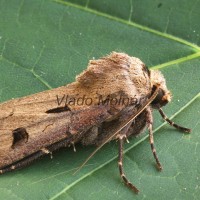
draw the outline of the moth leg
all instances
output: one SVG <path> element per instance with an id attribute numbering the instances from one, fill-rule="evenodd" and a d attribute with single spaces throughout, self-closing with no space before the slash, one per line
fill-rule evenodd
<path id="1" fill-rule="evenodd" d="M 153 131 L 152 125 L 153 123 L 153 119 L 152 112 L 150 108 L 147 108 L 147 125 L 149 132 L 149 139 L 151 147 L 152 152 L 154 157 L 156 161 L 157 166 L 160 171 L 163 169 L 161 164 L 158 158 L 154 144 Z"/>
<path id="2" fill-rule="evenodd" d="M 42 156 L 43 155 L 47 154 L 46 150 L 47 151 L 49 150 L 45 149 L 47 148 L 43 149 L 31 155 L 30 156 L 23 159 L 17 162 L 2 169 L 0 169 L 0 174 L 1 174 L 12 171 L 25 167 L 31 163 L 35 160 Z"/>
<path id="3" fill-rule="evenodd" d="M 118 160 L 118 164 L 120 175 L 125 184 L 132 190 L 136 193 L 137 193 L 140 191 L 127 179 L 123 169 L 123 147 L 124 139 L 126 139 L 126 135 L 120 135 L 119 138 L 119 151 Z"/>
<path id="4" fill-rule="evenodd" d="M 43 148 L 37 152 L 19 161 L 4 168 L 0 169 L 0 174 L 1 174 L 12 171 L 25 167 L 30 164 L 35 160 L 39 158 L 44 155 L 50 154 L 52 157 L 51 152 L 52 152 L 62 147 L 66 147 L 70 142 L 70 138 L 65 138 L 67 139 L 64 139 L 47 147 Z"/>
<path id="5" fill-rule="evenodd" d="M 179 125 L 178 125 L 169 119 L 161 108 L 159 108 L 159 112 L 164 120 L 168 122 L 169 124 L 170 125 L 181 131 L 189 133 L 191 132 L 191 129 L 186 128 Z"/>

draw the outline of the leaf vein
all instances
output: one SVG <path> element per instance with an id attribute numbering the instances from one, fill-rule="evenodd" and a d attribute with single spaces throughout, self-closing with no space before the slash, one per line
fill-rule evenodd
<path id="1" fill-rule="evenodd" d="M 90 13 L 107 18 L 111 20 L 119 22 L 125 24 L 129 26 L 132 26 L 139 29 L 153 34 L 158 35 L 165 38 L 175 41 L 193 48 L 196 52 L 200 51 L 200 47 L 199 46 L 187 41 L 183 39 L 167 33 L 164 33 L 154 29 L 148 27 L 140 24 L 138 24 L 134 22 L 122 19 L 118 17 L 107 14 L 93 9 L 72 3 L 61 0 L 53 0 L 54 2 L 59 3 L 66 6 L 74 7 L 74 8 L 82 10 L 87 12 Z"/>
<path id="2" fill-rule="evenodd" d="M 52 88 L 47 81 L 46 81 L 42 78 L 32 69 L 27 69 L 27 68 L 20 65 L 11 61 L 6 58 L 1 56 L 0 59 L 0 60 L 4 59 L 5 60 L 9 63 L 12 64 L 13 67 L 19 67 L 25 70 L 26 71 L 30 72 L 35 76 L 38 81 L 45 85 L 48 89 L 52 89 Z"/>

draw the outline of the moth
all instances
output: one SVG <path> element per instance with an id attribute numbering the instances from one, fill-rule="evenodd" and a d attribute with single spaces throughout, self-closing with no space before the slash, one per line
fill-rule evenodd
<path id="1" fill-rule="evenodd" d="M 161 72 L 157 70 L 149 70 L 141 60 L 123 53 L 112 52 L 111 54 L 96 60 L 91 60 L 86 70 L 76 77 L 76 81 L 70 84 L 54 89 L 45 91 L 32 95 L 14 99 L 0 104 L 0 174 L 24 167 L 43 155 L 49 154 L 62 147 L 66 147 L 78 143 L 85 145 L 97 145 L 96 149 L 86 160 L 81 167 L 105 144 L 112 140 L 117 140 L 119 144 L 118 164 L 120 175 L 125 184 L 137 194 L 139 190 L 127 179 L 123 169 L 123 145 L 125 140 L 132 136 L 136 136 L 148 128 L 151 149 L 159 170 L 161 170 L 162 166 L 158 158 L 154 145 L 152 126 L 153 124 L 153 118 L 152 114 L 153 110 L 158 110 L 162 118 L 172 126 L 184 132 L 189 132 L 192 130 L 180 126 L 171 121 L 165 114 L 162 109 L 171 99 L 171 93 L 167 88 L 165 79 Z"/>

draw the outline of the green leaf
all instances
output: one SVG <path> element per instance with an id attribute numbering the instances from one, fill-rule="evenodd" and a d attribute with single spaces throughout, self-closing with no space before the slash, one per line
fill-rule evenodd
<path id="1" fill-rule="evenodd" d="M 76 75 L 86 68 L 89 59 L 96 58 L 107 54 L 112 51 L 122 51 L 139 58 L 152 68 L 159 69 L 163 72 L 173 96 L 173 102 L 164 108 L 168 116 L 178 123 L 192 128 L 192 133 L 188 135 L 179 132 L 164 123 L 159 115 L 155 111 L 154 122 L 154 135 L 157 152 L 164 169 L 161 173 L 154 168 L 154 160 L 149 146 L 146 132 L 139 137 L 131 139 L 129 144 L 126 144 L 124 159 L 124 168 L 129 179 L 142 191 L 137 196 L 124 185 L 119 176 L 117 164 L 117 145 L 114 141 L 103 147 L 78 174 L 72 175 L 74 171 L 95 148 L 78 146 L 75 154 L 71 148 L 58 151 L 53 154 L 54 158 L 44 157 L 30 166 L 18 171 L 5 174 L 0 177 L 0 189 L 1 199 L 21 200 L 26 199 L 70 199 L 162 199 L 199 199 L 200 193 L 200 161 L 199 157 L 200 151 L 200 139 L 199 135 L 200 125 L 200 80 L 200 51 L 199 42 L 200 26 L 199 22 L 200 12 L 200 2 L 195 0 L 188 1 L 184 0 L 180 1 L 164 0 L 157 1 L 153 0 L 101 0 L 73 0 L 65 1 L 59 0 L 55 1 L 45 0 L 12 0 L 8 1 L 0 0 L 0 101 L 2 102 L 12 98 L 19 97 L 60 86 L 73 81 Z"/>

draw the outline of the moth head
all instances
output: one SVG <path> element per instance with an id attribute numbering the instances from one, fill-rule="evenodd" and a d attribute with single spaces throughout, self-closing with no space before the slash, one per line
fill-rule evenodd
<path id="1" fill-rule="evenodd" d="M 156 85 L 159 85 L 159 88 L 158 93 L 155 99 L 151 102 L 152 107 L 157 109 L 161 107 L 166 105 L 167 103 L 171 101 L 171 94 L 169 90 L 167 88 L 165 79 L 161 72 L 157 70 L 151 70 L 150 72 L 150 76 L 151 82 L 152 94 L 155 91 Z"/>

